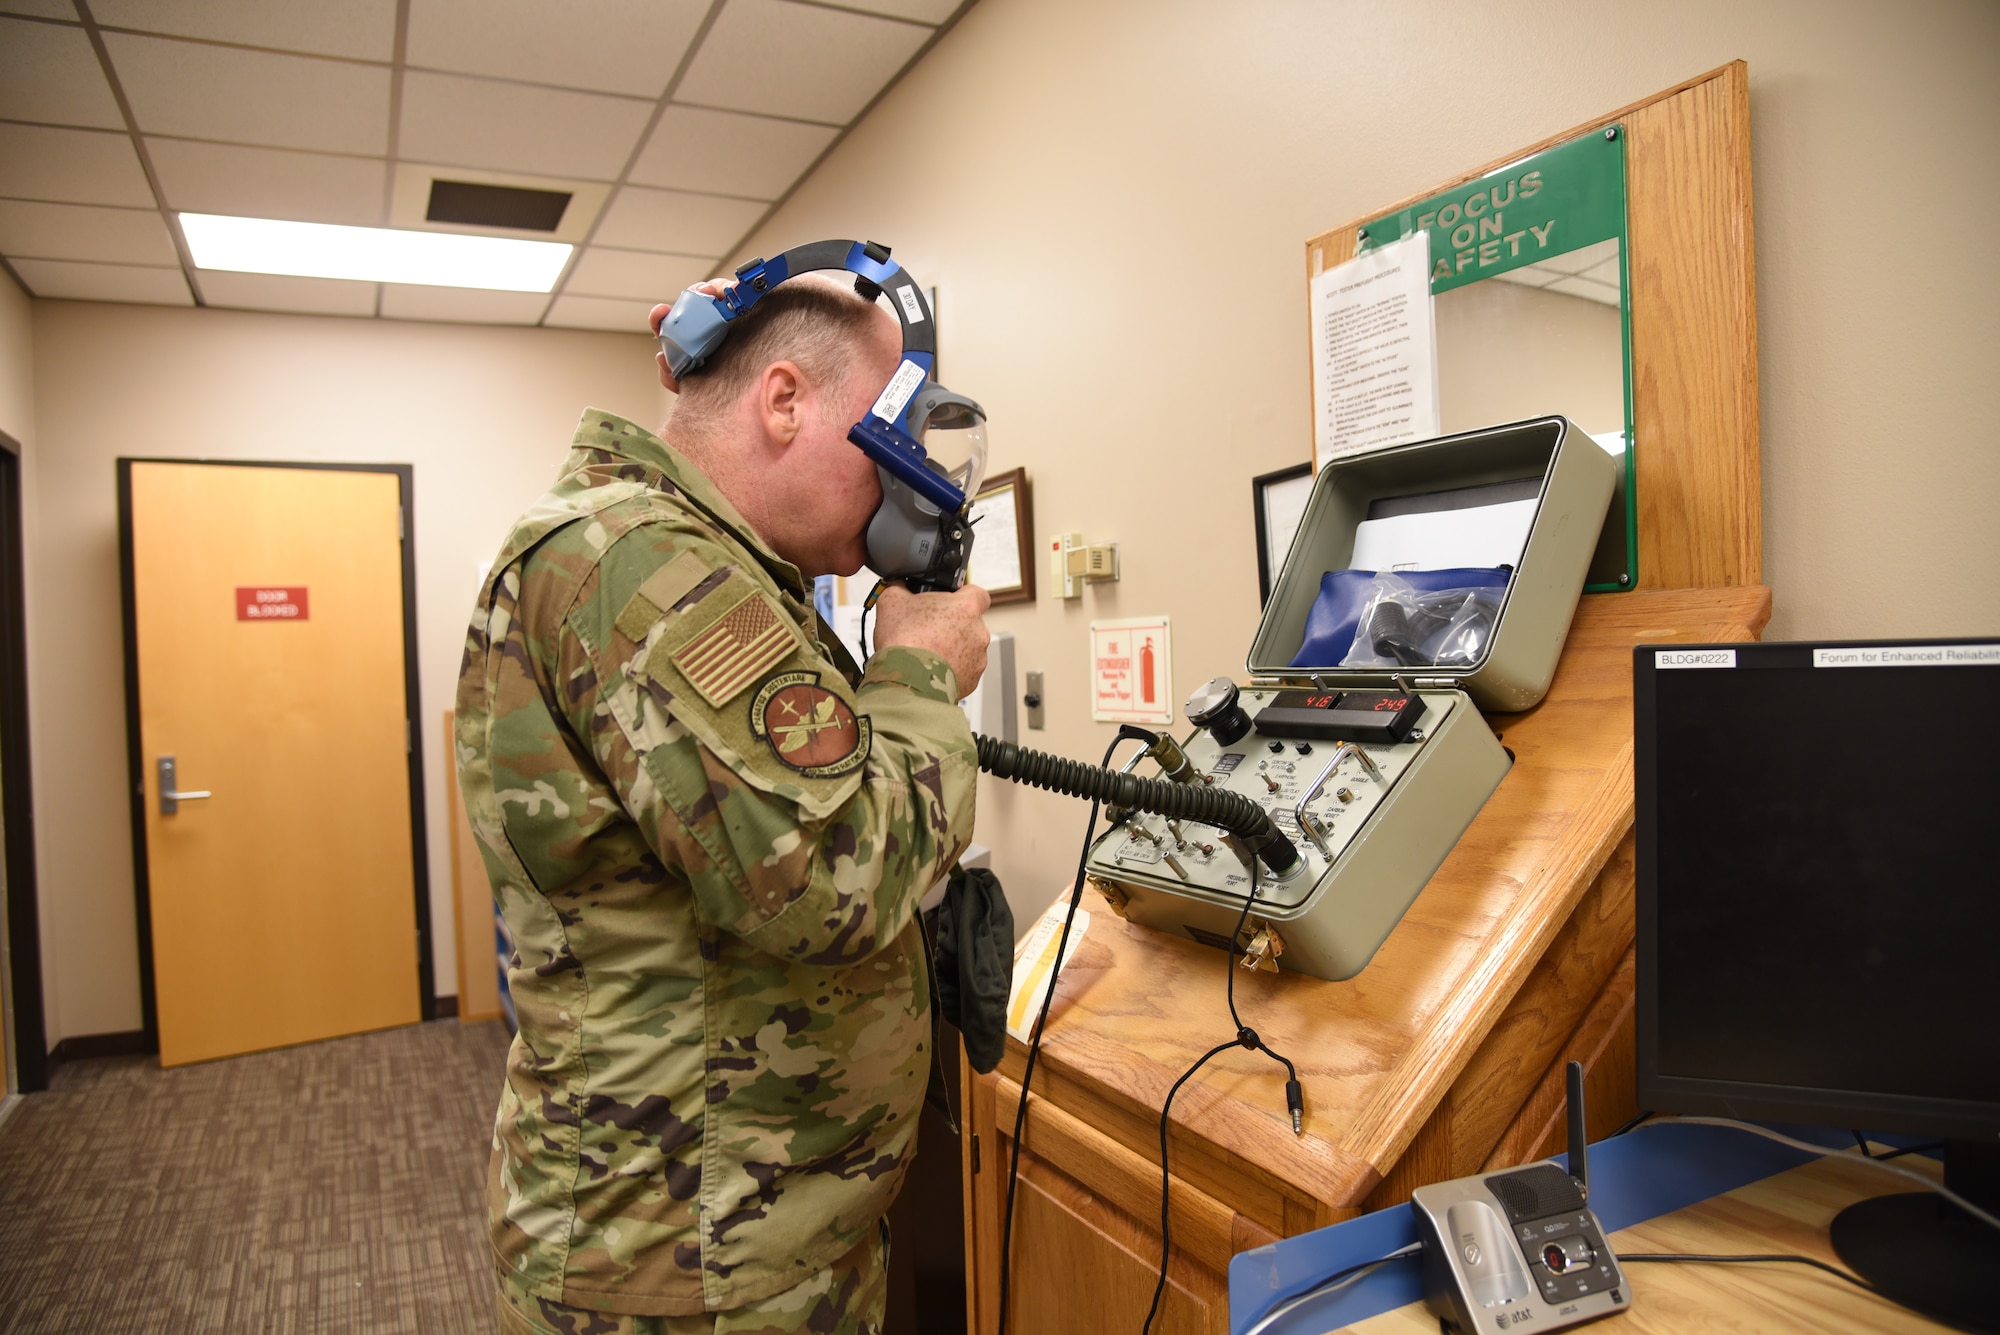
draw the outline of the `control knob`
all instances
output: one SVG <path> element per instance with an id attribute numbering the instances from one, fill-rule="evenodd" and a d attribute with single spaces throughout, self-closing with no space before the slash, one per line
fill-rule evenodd
<path id="1" fill-rule="evenodd" d="M 1217 677 L 1209 681 L 1192 693 L 1184 705 L 1189 722 L 1207 730 L 1219 746 L 1227 747 L 1242 738 L 1251 729 L 1251 719 L 1238 702 L 1239 692 L 1236 683 L 1228 677 Z"/>

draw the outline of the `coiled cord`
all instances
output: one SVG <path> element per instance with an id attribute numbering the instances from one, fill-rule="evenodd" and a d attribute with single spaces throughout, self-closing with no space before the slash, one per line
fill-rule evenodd
<path id="1" fill-rule="evenodd" d="M 1240 794 L 1201 783 L 1188 783 L 1112 771 L 975 733 L 979 768 L 1000 778 L 1084 799 L 1214 826 L 1244 839 L 1272 872 L 1283 875 L 1298 861 L 1296 848 L 1261 806 Z"/>

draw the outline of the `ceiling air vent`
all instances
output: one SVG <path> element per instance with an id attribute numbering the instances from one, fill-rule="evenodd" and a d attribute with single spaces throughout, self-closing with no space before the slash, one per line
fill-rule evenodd
<path id="1" fill-rule="evenodd" d="M 568 192 L 503 186 L 436 179 L 431 184 L 426 219 L 431 222 L 537 231 L 555 233 L 573 196 Z"/>

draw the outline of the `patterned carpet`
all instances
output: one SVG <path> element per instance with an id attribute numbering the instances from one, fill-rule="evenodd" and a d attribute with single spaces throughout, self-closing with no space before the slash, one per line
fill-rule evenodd
<path id="1" fill-rule="evenodd" d="M 439 1022 L 162 1072 L 151 1057 L 74 1062 L 58 1070 L 50 1091 L 27 1098 L 0 1127 L 0 1330 L 13 1335 L 72 1332 L 264 1333 L 491 1332 L 491 1275 L 483 1226 L 483 1175 L 508 1039 L 500 1023 Z"/>

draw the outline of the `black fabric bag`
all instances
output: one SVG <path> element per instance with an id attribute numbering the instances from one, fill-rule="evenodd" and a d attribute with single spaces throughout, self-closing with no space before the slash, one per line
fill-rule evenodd
<path id="1" fill-rule="evenodd" d="M 978 1073 L 995 1070 L 1004 1051 L 1013 966 L 1014 933 L 1012 912 L 998 879 L 987 869 L 954 868 L 937 915 L 936 1001 L 944 1017 L 962 1032 L 969 1062 Z"/>

